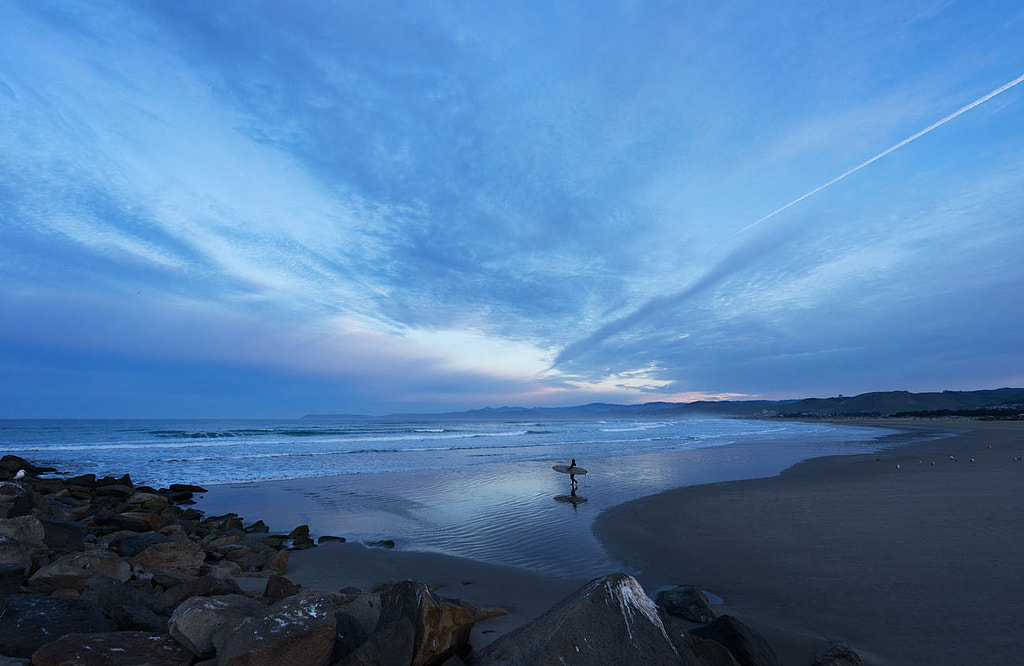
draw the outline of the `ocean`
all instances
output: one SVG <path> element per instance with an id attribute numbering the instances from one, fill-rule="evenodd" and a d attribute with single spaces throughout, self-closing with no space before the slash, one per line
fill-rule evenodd
<path id="1" fill-rule="evenodd" d="M 359 541 L 394 539 L 399 548 L 442 552 L 563 576 L 596 575 L 621 568 L 609 560 L 590 530 L 594 518 L 601 510 L 632 499 L 686 485 L 769 476 L 809 457 L 873 452 L 892 445 L 941 435 L 935 432 L 815 423 L 714 418 L 533 420 L 515 419 L 471 420 L 428 418 L 424 419 L 173 420 L 0 420 L 0 449 L 70 474 L 131 475 L 134 482 L 158 487 L 181 481 L 209 487 L 197 506 L 211 515 L 237 511 L 249 522 L 262 518 L 275 531 L 287 532 L 299 524 L 309 524 L 313 536 L 336 535 Z M 550 468 L 574 458 L 589 471 L 573 495 L 568 477 Z"/>

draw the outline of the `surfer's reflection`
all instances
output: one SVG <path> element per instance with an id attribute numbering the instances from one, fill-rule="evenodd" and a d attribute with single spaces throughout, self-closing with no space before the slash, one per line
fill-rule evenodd
<path id="1" fill-rule="evenodd" d="M 573 507 L 574 511 L 578 509 L 578 505 L 587 502 L 587 498 L 578 496 L 575 488 L 573 488 L 568 496 L 565 495 L 555 496 L 554 500 L 559 502 L 571 504 Z"/>

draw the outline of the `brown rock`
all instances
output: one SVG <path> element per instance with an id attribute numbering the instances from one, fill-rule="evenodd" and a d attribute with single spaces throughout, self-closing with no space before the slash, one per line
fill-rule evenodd
<path id="1" fill-rule="evenodd" d="M 136 507 L 142 511 L 159 513 L 161 511 L 169 507 L 171 503 L 169 499 L 163 496 L 154 493 L 138 492 L 126 499 L 125 504 L 130 507 Z"/>
<path id="2" fill-rule="evenodd" d="M 149 666 L 188 666 L 194 662 L 194 656 L 167 635 L 132 631 L 89 634 L 72 633 L 46 644 L 32 654 L 32 663 L 36 666 L 138 666 L 142 664 Z"/>
<path id="3" fill-rule="evenodd" d="M 10 537 L 0 536 L 0 565 L 5 565 L 12 564 L 22 567 L 25 576 L 28 574 L 32 566 L 32 560 L 28 549 L 19 541 Z"/>
<path id="4" fill-rule="evenodd" d="M 281 664 L 301 664 L 305 666 L 325 666 L 330 662 L 335 636 L 335 614 L 329 599 L 321 595 L 311 594 L 292 597 L 273 605 L 266 617 L 246 619 L 234 627 L 220 632 L 214 639 L 219 663 L 223 666 L 277 666 Z"/>
<path id="5" fill-rule="evenodd" d="M 278 551 L 272 555 L 263 567 L 262 571 L 266 576 L 279 575 L 283 575 L 287 569 L 290 553 L 288 550 Z"/>
<path id="6" fill-rule="evenodd" d="M 60 588 L 83 589 L 86 581 L 92 576 L 97 575 L 106 576 L 121 582 L 127 581 L 131 575 L 131 569 L 128 563 L 112 552 L 96 550 L 68 554 L 61 557 L 52 563 L 42 568 L 30 577 L 28 586 L 44 592 L 50 592 Z"/>
<path id="7" fill-rule="evenodd" d="M 263 596 L 268 599 L 269 603 L 275 603 L 282 600 L 287 597 L 295 595 L 299 592 L 300 587 L 285 577 L 280 575 L 273 575 L 268 578 Z"/>
<path id="8" fill-rule="evenodd" d="M 0 481 L 0 517 L 7 518 L 29 515 L 35 507 L 34 493 L 29 485 L 16 481 Z"/>
<path id="9" fill-rule="evenodd" d="M 703 638 L 714 640 L 726 647 L 736 659 L 741 666 L 779 666 L 780 663 L 772 647 L 760 634 L 731 615 L 723 615 L 709 625 L 692 630 L 690 634 Z"/>
<path id="10" fill-rule="evenodd" d="M 195 576 L 205 560 L 206 554 L 200 546 L 193 542 L 178 542 L 170 541 L 153 545 L 131 559 L 132 566 L 136 571 L 153 573 L 162 572 L 177 572 Z"/>
<path id="11" fill-rule="evenodd" d="M 413 581 L 403 581 L 394 585 L 384 600 L 377 630 L 393 622 L 408 620 L 414 629 L 413 655 L 412 666 L 435 666 L 453 654 L 464 656 L 469 652 L 469 634 L 475 622 L 475 609 L 468 604 L 435 596 L 424 583 Z"/>
<path id="12" fill-rule="evenodd" d="M 41 522 L 34 516 L 27 515 L 12 518 L 0 519 L 0 536 L 10 537 L 22 542 L 27 548 L 44 549 L 45 530 Z"/>
<path id="13" fill-rule="evenodd" d="M 817 651 L 811 663 L 811 666 L 861 666 L 862 661 L 858 653 L 847 644 L 842 642 L 834 642 L 826 645 Z"/>

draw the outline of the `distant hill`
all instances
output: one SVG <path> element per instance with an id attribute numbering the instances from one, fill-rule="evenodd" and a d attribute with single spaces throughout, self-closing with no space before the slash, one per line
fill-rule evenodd
<path id="1" fill-rule="evenodd" d="M 613 418 L 657 417 L 689 415 L 708 415 L 754 417 L 865 417 L 957 415 L 1008 418 L 1018 418 L 1024 411 L 1024 388 L 1001 388 L 992 390 L 915 393 L 904 391 L 875 392 L 849 397 L 813 398 L 777 401 L 699 401 L 686 403 L 654 402 L 632 405 L 593 403 L 578 406 L 548 408 L 502 407 L 436 414 L 396 414 L 378 418 L 399 419 L 510 419 L 514 418 L 561 419 L 602 417 Z M 304 419 L 364 419 L 369 417 L 344 414 L 309 414 Z"/>

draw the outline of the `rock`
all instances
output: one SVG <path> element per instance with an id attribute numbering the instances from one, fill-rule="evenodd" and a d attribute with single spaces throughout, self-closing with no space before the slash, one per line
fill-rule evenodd
<path id="1" fill-rule="evenodd" d="M 30 577 L 28 586 L 46 593 L 61 588 L 83 589 L 87 580 L 94 575 L 103 575 L 121 582 L 127 581 L 131 575 L 131 568 L 126 562 L 112 552 L 99 550 L 74 553 L 62 556 L 52 563 L 42 568 Z"/>
<path id="2" fill-rule="evenodd" d="M 834 642 L 826 645 L 816 652 L 811 662 L 811 666 L 860 666 L 862 661 L 858 653 L 847 644 L 842 642 Z"/>
<path id="3" fill-rule="evenodd" d="M 24 575 L 28 574 L 32 566 L 32 560 L 28 549 L 19 541 L 10 537 L 0 536 L 0 565 L 16 565 L 22 568 Z"/>
<path id="4" fill-rule="evenodd" d="M 485 607 L 477 607 L 475 610 L 475 621 L 478 622 L 496 617 L 499 617 L 508 615 L 508 610 L 502 607 L 490 606 Z"/>
<path id="5" fill-rule="evenodd" d="M 293 539 L 305 538 L 309 538 L 310 534 L 308 525 L 300 525 L 294 529 L 288 534 L 288 538 Z"/>
<path id="6" fill-rule="evenodd" d="M 29 515 L 35 506 L 34 494 L 30 487 L 17 481 L 0 481 L 0 517 L 7 518 Z"/>
<path id="7" fill-rule="evenodd" d="M 287 597 L 297 594 L 300 590 L 300 586 L 295 584 L 287 578 L 281 575 L 273 575 L 268 578 L 263 596 L 268 599 L 268 603 L 275 603 L 282 600 Z"/>
<path id="8" fill-rule="evenodd" d="M 34 470 L 34 465 L 25 459 L 15 455 L 7 454 L 0 458 L 0 469 L 13 473 L 16 473 L 21 470 L 32 471 Z"/>
<path id="9" fill-rule="evenodd" d="M 735 658 L 725 646 L 713 640 L 701 638 L 687 633 L 682 633 L 680 640 L 676 644 L 677 650 L 682 654 L 692 653 L 696 659 L 696 663 L 702 666 L 740 666 Z"/>
<path id="10" fill-rule="evenodd" d="M 273 554 L 263 567 L 262 572 L 266 575 L 270 576 L 275 575 L 283 575 L 287 569 L 287 565 L 289 560 L 290 552 L 286 550 L 282 550 Z"/>
<path id="11" fill-rule="evenodd" d="M 0 536 L 7 536 L 22 542 L 28 549 L 45 549 L 44 541 L 45 531 L 39 519 L 30 515 L 24 515 L 19 517 L 0 519 Z"/>
<path id="12" fill-rule="evenodd" d="M 410 621 L 404 618 L 399 621 L 389 623 L 375 631 L 354 651 L 340 661 L 341 666 L 406 666 L 412 662 L 414 651 L 415 631 Z"/>
<path id="13" fill-rule="evenodd" d="M 381 612 L 381 599 L 379 595 L 374 593 L 365 594 L 357 592 L 349 595 L 345 595 L 335 603 L 335 608 L 355 618 L 367 635 L 373 633 L 377 626 Z"/>
<path id="14" fill-rule="evenodd" d="M 318 538 L 317 541 L 318 544 L 323 544 L 329 542 L 336 542 L 343 543 L 347 541 L 344 537 L 325 535 Z"/>
<path id="15" fill-rule="evenodd" d="M 365 542 L 365 545 L 370 547 L 391 548 L 395 548 L 395 542 L 389 538 L 384 540 L 380 540 Z"/>
<path id="16" fill-rule="evenodd" d="M 177 572 L 195 576 L 205 560 L 206 555 L 202 548 L 194 542 L 181 542 L 167 541 L 150 546 L 131 559 L 131 565 L 136 571 L 153 573 L 160 572 Z"/>
<path id="17" fill-rule="evenodd" d="M 96 475 L 91 473 L 70 477 L 64 480 L 67 486 L 80 486 L 86 488 L 91 488 L 96 486 Z"/>
<path id="18" fill-rule="evenodd" d="M 663 608 L 670 614 L 694 622 L 707 624 L 715 619 L 715 614 L 710 608 L 706 596 L 700 588 L 692 585 L 681 585 L 670 590 L 659 592 L 656 598 L 656 603 Z"/>
<path id="19" fill-rule="evenodd" d="M 342 611 L 336 611 L 335 616 L 335 636 L 331 659 L 332 664 L 338 662 L 354 652 L 367 640 L 368 635 L 361 625 L 357 618 Z M 411 661 L 411 649 L 409 658 Z"/>
<path id="20" fill-rule="evenodd" d="M 771 645 L 757 632 L 730 615 L 723 615 L 709 625 L 692 630 L 690 634 L 703 638 L 714 640 L 726 647 L 741 666 L 778 666 L 780 663 Z"/>
<path id="21" fill-rule="evenodd" d="M 200 577 L 190 578 L 182 582 L 167 588 L 158 598 L 159 607 L 169 612 L 173 611 L 181 603 L 194 596 L 211 596 L 240 593 L 240 589 L 233 579 L 220 579 L 208 574 Z"/>
<path id="22" fill-rule="evenodd" d="M 442 662 L 452 654 L 467 656 L 469 649 L 469 634 L 475 622 L 475 609 L 469 605 L 435 596 L 424 583 L 413 581 L 402 581 L 394 585 L 383 602 L 377 630 L 391 623 L 406 620 L 410 622 L 414 630 L 413 655 L 412 666 L 433 666 Z"/>
<path id="23" fill-rule="evenodd" d="M 267 607 L 258 600 L 240 594 L 232 594 L 215 597 L 193 597 L 181 603 L 172 615 L 168 624 L 170 635 L 198 656 L 212 655 L 214 651 L 214 637 L 221 631 L 239 624 L 243 619 L 261 614 Z"/>
<path id="24" fill-rule="evenodd" d="M 133 486 L 134 486 L 129 474 L 126 473 L 120 477 L 107 476 L 97 479 L 95 484 L 97 487 L 104 486 L 122 486 L 134 490 Z"/>
<path id="25" fill-rule="evenodd" d="M 195 657 L 166 634 L 131 631 L 86 634 L 73 633 L 41 646 L 32 656 L 32 663 L 36 666 L 138 666 L 142 664 L 149 666 L 188 666 L 193 663 Z"/>
<path id="26" fill-rule="evenodd" d="M 13 595 L 0 600 L 0 654 L 25 658 L 31 657 L 33 652 L 41 646 L 69 633 L 109 632 L 115 629 L 113 623 L 107 619 L 98 607 L 80 600 L 70 600 L 32 595 Z"/>
<path id="27" fill-rule="evenodd" d="M 93 491 L 97 497 L 110 497 L 124 499 L 130 497 L 136 490 L 130 486 L 121 484 L 100 485 L 99 481 Z"/>
<path id="28" fill-rule="evenodd" d="M 317 546 L 316 544 L 311 538 L 307 537 L 300 537 L 293 540 L 290 550 L 303 550 Z"/>
<path id="29" fill-rule="evenodd" d="M 55 552 L 62 554 L 82 550 L 84 546 L 84 540 L 88 532 L 88 527 L 80 522 L 68 520 L 61 520 L 50 518 L 41 518 L 40 522 L 44 531 L 43 543 Z"/>
<path id="30" fill-rule="evenodd" d="M 207 489 L 197 485 L 176 483 L 169 484 L 169 490 L 175 492 L 182 492 L 203 493 L 207 492 Z"/>
<path id="31" fill-rule="evenodd" d="M 635 579 L 625 574 L 614 574 L 592 581 L 532 622 L 503 636 L 480 652 L 473 660 L 474 666 L 498 665 L 521 666 L 562 666 L 576 664 L 679 664 L 682 658 L 670 640 L 655 605 Z"/>
<path id="32" fill-rule="evenodd" d="M 143 631 L 159 633 L 163 633 L 167 631 L 168 616 L 160 614 L 144 606 L 119 606 L 110 611 L 110 616 L 122 631 Z"/>
<path id="33" fill-rule="evenodd" d="M 158 494 L 142 492 L 137 492 L 126 500 L 125 504 L 129 507 L 137 507 L 148 512 L 158 512 L 169 507 L 171 503 L 169 499 Z"/>
<path id="34" fill-rule="evenodd" d="M 124 530 L 136 532 L 145 532 L 150 531 L 150 526 L 146 521 L 134 517 L 111 513 L 98 513 L 92 517 L 92 522 L 100 526 L 113 526 L 120 530 Z"/>
<path id="35" fill-rule="evenodd" d="M 248 618 L 235 626 L 218 633 L 214 640 L 219 663 L 223 666 L 276 666 L 280 664 L 302 664 L 306 666 L 326 666 L 330 661 L 335 639 L 335 615 L 329 599 L 321 595 L 311 594 L 292 597 L 273 605 L 266 617 Z"/>
<path id="36" fill-rule="evenodd" d="M 137 556 L 150 547 L 157 544 L 171 542 L 172 540 L 167 536 L 161 534 L 150 532 L 112 539 L 108 544 L 108 548 L 112 551 L 123 557 L 131 558 Z"/>
<path id="37" fill-rule="evenodd" d="M 254 523 L 248 527 L 243 529 L 248 533 L 269 533 L 269 527 L 261 520 L 259 520 Z"/>
<path id="38" fill-rule="evenodd" d="M 136 581 L 132 584 L 119 581 L 103 575 L 94 575 L 87 579 L 82 587 L 81 594 L 82 599 L 101 608 L 110 614 L 121 608 L 131 608 L 140 607 L 152 610 L 158 608 L 156 599 L 148 592 L 151 588 L 143 587 L 143 583 Z M 166 629 L 166 616 L 164 618 L 162 630 Z"/>
<path id="39" fill-rule="evenodd" d="M 24 565 L 20 563 L 9 563 L 5 564 L 0 564 L 0 596 L 6 596 L 17 593 L 25 581 L 26 577 L 26 569 Z"/>
<path id="40" fill-rule="evenodd" d="M 138 519 L 144 521 L 147 525 L 147 531 L 152 530 L 157 530 L 165 525 L 165 520 L 160 513 L 149 511 L 126 511 L 119 514 L 125 517 Z"/>

